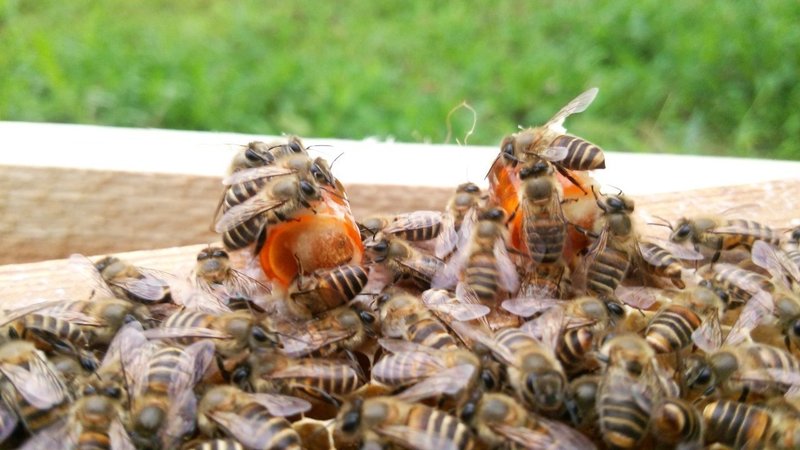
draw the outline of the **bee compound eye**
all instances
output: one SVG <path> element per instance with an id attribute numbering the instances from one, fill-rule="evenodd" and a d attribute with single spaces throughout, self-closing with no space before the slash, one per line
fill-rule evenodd
<path id="1" fill-rule="evenodd" d="M 623 307 L 619 304 L 618 303 L 610 301 L 606 303 L 606 307 L 611 314 L 617 317 L 621 317 L 625 315 L 625 311 Z"/>
<path id="2" fill-rule="evenodd" d="M 374 315 L 367 311 L 361 311 L 360 310 L 359 315 L 361 321 L 367 324 L 372 324 L 374 323 L 376 319 Z"/>
<path id="3" fill-rule="evenodd" d="M 122 393 L 121 391 L 122 390 L 117 387 L 107 387 L 104 392 L 106 396 L 113 398 L 120 398 Z"/>
<path id="4" fill-rule="evenodd" d="M 316 192 L 316 188 L 309 182 L 305 180 L 301 180 L 303 181 L 300 181 L 300 188 L 303 194 L 307 196 L 311 196 L 315 194 Z"/>
<path id="5" fill-rule="evenodd" d="M 84 396 L 88 396 L 96 394 L 96 390 L 94 386 L 90 385 L 86 385 L 83 389 L 83 394 Z"/>
<path id="6" fill-rule="evenodd" d="M 470 401 L 464 405 L 461 411 L 460 418 L 466 422 L 470 422 L 474 416 L 476 412 L 476 406 L 474 402 Z"/>
<path id="7" fill-rule="evenodd" d="M 254 340 L 261 343 L 269 341 L 270 337 L 268 333 L 262 327 L 258 326 L 253 326 L 251 332 L 251 334 Z"/>
<path id="8" fill-rule="evenodd" d="M 246 364 L 242 364 L 237 367 L 231 374 L 231 381 L 236 384 L 239 385 L 243 384 L 250 376 L 250 367 Z"/>
<path id="9" fill-rule="evenodd" d="M 698 373 L 694 384 L 699 385 L 704 385 L 710 382 L 712 375 L 711 369 L 707 366 L 703 366 Z"/>
<path id="10" fill-rule="evenodd" d="M 792 326 L 792 331 L 795 336 L 800 336 L 800 320 L 795 320 Z"/>
<path id="11" fill-rule="evenodd" d="M 481 381 L 484 387 L 488 390 L 493 390 L 496 386 L 496 380 L 492 373 L 486 370 L 481 372 Z"/>
<path id="12" fill-rule="evenodd" d="M 477 185 L 472 184 L 465 186 L 464 192 L 471 193 L 477 193 L 481 190 L 480 189 Z"/>
<path id="13" fill-rule="evenodd" d="M 295 153 L 302 153 L 303 149 L 301 145 L 296 141 L 291 141 L 288 145 L 291 151 Z"/>
<path id="14" fill-rule="evenodd" d="M 351 410 L 345 414 L 342 420 L 342 431 L 346 433 L 353 433 L 357 430 L 360 420 L 360 411 L 356 410 Z"/>
<path id="15" fill-rule="evenodd" d="M 246 159 L 252 162 L 256 162 L 263 161 L 263 158 L 252 148 L 248 147 L 245 151 L 244 155 Z"/>
<path id="16" fill-rule="evenodd" d="M 212 257 L 217 258 L 227 258 L 229 257 L 228 253 L 224 250 L 220 249 L 215 249 L 212 253 Z"/>
<path id="17" fill-rule="evenodd" d="M 514 155 L 514 147 L 513 142 L 510 140 L 503 145 L 502 153 L 503 151 L 504 156 L 509 156 L 513 157 Z"/>
<path id="18" fill-rule="evenodd" d="M 687 224 L 682 224 L 678 229 L 676 235 L 681 238 L 684 238 L 690 235 L 691 230 L 690 226 Z"/>

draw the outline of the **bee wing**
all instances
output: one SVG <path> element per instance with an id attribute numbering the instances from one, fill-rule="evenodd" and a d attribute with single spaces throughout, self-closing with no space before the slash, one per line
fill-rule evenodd
<path id="1" fill-rule="evenodd" d="M 761 291 L 750 298 L 743 308 L 739 316 L 726 337 L 724 343 L 726 345 L 736 345 L 750 338 L 750 332 L 767 319 L 772 316 L 774 307 L 771 295 L 764 291 Z"/>
<path id="2" fill-rule="evenodd" d="M 167 339 L 190 338 L 213 339 L 231 339 L 233 336 L 224 332 L 207 328 L 199 327 L 160 327 L 143 331 L 144 336 L 149 339 Z"/>
<path id="3" fill-rule="evenodd" d="M 253 218 L 278 207 L 285 203 L 285 200 L 267 199 L 257 195 L 227 210 L 215 225 L 215 231 L 218 233 L 223 233 L 228 231 Z"/>
<path id="4" fill-rule="evenodd" d="M 96 296 L 105 297 L 116 297 L 91 260 L 85 256 L 80 254 L 73 254 L 68 258 L 69 262 L 68 267 L 82 277 L 92 289 Z"/>
<path id="5" fill-rule="evenodd" d="M 302 330 L 297 330 L 285 339 L 281 339 L 283 347 L 282 352 L 288 356 L 297 357 L 304 356 L 314 352 L 324 347 L 349 338 L 353 336 L 356 330 L 344 329 L 325 328 L 313 333 L 303 333 Z"/>
<path id="6" fill-rule="evenodd" d="M 14 431 L 18 423 L 18 417 L 15 411 L 7 405 L 5 401 L 0 400 L 0 442 L 4 442 L 7 437 Z"/>
<path id="7" fill-rule="evenodd" d="M 197 399 L 192 389 L 186 389 L 173 398 L 171 400 L 166 422 L 161 428 L 159 432 L 159 439 L 162 444 L 162 448 L 179 448 L 179 444 L 187 434 L 191 433 L 195 427 L 197 403 Z"/>
<path id="8" fill-rule="evenodd" d="M 407 448 L 412 448 L 420 450 L 459 450 L 461 447 L 451 437 L 441 436 L 427 430 L 423 430 L 400 425 L 385 425 L 376 427 L 375 426 L 374 431 L 383 436 Z"/>
<path id="9" fill-rule="evenodd" d="M 139 353 L 150 353 L 154 350 L 155 346 L 149 343 L 146 337 L 143 333 L 141 323 L 133 321 L 125 325 L 116 333 L 107 350 L 100 367 L 110 364 L 113 359 L 123 359 L 124 366 L 128 366 L 132 363 L 126 360 Z M 150 349 L 146 349 L 149 344 Z"/>
<path id="10" fill-rule="evenodd" d="M 481 304 L 441 304 L 437 305 L 428 305 L 428 308 L 433 311 L 436 315 L 443 314 L 460 321 L 468 321 L 482 318 L 490 313 L 490 308 Z"/>
<path id="11" fill-rule="evenodd" d="M 502 302 L 501 307 L 512 314 L 525 318 L 527 318 L 556 306 L 561 302 L 561 300 L 549 298 L 517 297 L 518 298 L 509 299 Z"/>
<path id="12" fill-rule="evenodd" d="M 213 314 L 221 314 L 232 311 L 225 303 L 230 297 L 226 288 L 222 285 L 213 285 L 195 276 L 193 286 L 182 293 L 180 303 L 186 310 L 207 312 Z"/>
<path id="13" fill-rule="evenodd" d="M 468 387 L 476 369 L 473 365 L 463 364 L 443 370 L 426 378 L 395 396 L 398 399 L 410 402 L 417 402 L 421 400 L 442 395 L 456 396 L 461 393 Z"/>
<path id="14" fill-rule="evenodd" d="M 4 326 L 25 316 L 32 313 L 41 311 L 46 312 L 47 309 L 63 304 L 63 301 L 48 301 L 46 302 L 41 302 L 21 307 L 6 311 L 4 310 L 2 314 L 2 320 L 0 320 L 0 327 Z"/>
<path id="15" fill-rule="evenodd" d="M 710 353 L 720 348 L 723 340 L 719 316 L 716 310 L 710 312 L 697 329 L 692 332 L 692 340 L 696 346 L 706 353 Z"/>
<path id="16" fill-rule="evenodd" d="M 555 132 L 562 133 L 567 131 L 563 128 L 563 124 L 566 118 L 573 114 L 582 112 L 586 110 L 596 97 L 598 92 L 598 88 L 591 88 L 576 97 L 555 114 L 544 126 Z"/>
<path id="17" fill-rule="evenodd" d="M 142 278 L 129 278 L 114 280 L 111 285 L 119 287 L 139 298 L 146 301 L 156 301 L 161 300 L 166 296 L 169 285 L 162 280 L 148 277 Z"/>
<path id="18" fill-rule="evenodd" d="M 444 370 L 444 365 L 440 357 L 429 352 L 401 352 L 383 356 L 374 366 L 372 370 L 372 379 L 382 383 L 394 386 L 405 385 L 418 382 L 435 374 Z"/>
<path id="19" fill-rule="evenodd" d="M 269 378 L 277 379 L 290 378 L 299 378 L 303 377 L 325 379 L 329 379 L 333 376 L 337 379 L 344 377 L 360 376 L 357 370 L 348 363 L 328 360 L 314 359 L 310 364 L 294 364 L 269 374 Z M 336 370 L 331 370 L 331 368 L 339 368 L 342 367 L 346 369 L 344 374 Z"/>
<path id="20" fill-rule="evenodd" d="M 622 286 L 618 286 L 615 291 L 615 296 L 625 304 L 637 309 L 646 310 L 650 308 L 659 301 L 658 300 L 654 288 L 640 286 L 632 287 Z"/>
<path id="21" fill-rule="evenodd" d="M 112 450 L 134 450 L 136 448 L 132 442 L 130 437 L 118 417 L 116 418 L 110 424 L 108 433 Z"/>
<path id="22" fill-rule="evenodd" d="M 216 423 L 225 430 L 226 434 L 234 438 L 245 447 L 254 449 L 269 448 L 270 441 L 274 438 L 275 434 L 269 427 L 263 427 L 264 423 L 260 420 L 244 416 L 232 412 L 214 411 L 206 414 Z"/>
<path id="23" fill-rule="evenodd" d="M 275 416 L 284 417 L 300 414 L 311 409 L 311 404 L 305 400 L 295 397 L 286 395 L 262 393 L 248 394 L 251 399 L 268 409 L 271 415 Z"/>
<path id="24" fill-rule="evenodd" d="M 779 280 L 784 279 L 784 274 L 796 283 L 800 283 L 800 268 L 789 259 L 785 252 L 777 250 L 765 242 L 760 240 L 754 243 L 752 249 L 752 259 L 755 264 L 765 269 L 774 277 Z"/>
<path id="25" fill-rule="evenodd" d="M 758 229 L 750 228 L 745 225 L 737 223 L 729 224 L 722 225 L 709 229 L 707 232 L 711 234 L 736 234 L 746 236 L 755 236 L 757 237 L 762 235 L 763 231 Z"/>
<path id="26" fill-rule="evenodd" d="M 597 256 L 605 250 L 608 242 L 609 233 L 609 229 L 606 225 L 601 231 L 597 238 L 592 243 L 588 249 L 586 256 L 583 261 L 583 267 L 585 273 L 594 263 Z"/>
<path id="27" fill-rule="evenodd" d="M 648 248 L 641 244 L 647 243 L 660 248 L 668 252 L 674 257 L 682 260 L 697 261 L 704 259 L 703 254 L 692 248 L 653 236 L 642 237 L 639 243 L 639 250 L 644 259 L 649 263 L 654 265 L 658 265 L 658 261 L 655 257 L 655 252 L 656 248 Z"/>
<path id="28" fill-rule="evenodd" d="M 183 349 L 184 357 L 182 360 L 181 368 L 190 374 L 190 388 L 197 384 L 203 377 L 211 364 L 214 360 L 215 352 L 215 346 L 210 340 L 204 340 L 194 343 Z"/>
<path id="29" fill-rule="evenodd" d="M 54 450 L 70 450 L 76 447 L 79 432 L 77 427 L 71 427 L 69 419 L 62 417 L 58 421 L 47 427 L 34 433 L 23 445 L 19 447 L 19 450 L 39 450 L 43 449 Z M 14 431 L 12 427 L 8 432 Z"/>
<path id="30" fill-rule="evenodd" d="M 223 185 L 227 186 L 231 186 L 256 180 L 288 175 L 295 173 L 295 171 L 287 168 L 273 165 L 266 165 L 237 171 L 223 179 Z"/>
<path id="31" fill-rule="evenodd" d="M 795 388 L 800 387 L 800 372 L 793 370 L 789 370 L 785 368 L 768 368 L 765 369 L 771 380 L 782 385 L 788 386 L 790 388 Z"/>
<path id="32" fill-rule="evenodd" d="M 443 213 L 439 211 L 428 211 L 422 210 L 396 215 L 388 225 L 382 231 L 388 234 L 395 234 L 400 232 L 430 227 L 441 223 L 443 219 Z"/>
<path id="33" fill-rule="evenodd" d="M 239 296 L 250 299 L 261 296 L 271 294 L 271 288 L 265 284 L 237 270 L 232 269 L 228 278 L 225 283 L 225 287 L 230 297 L 235 297 Z"/>
<path id="34" fill-rule="evenodd" d="M 69 397 L 67 389 L 59 375 L 53 371 L 45 359 L 37 351 L 36 356 L 28 361 L 29 370 L 9 363 L 0 365 L 0 370 L 17 391 L 30 405 L 43 410 L 49 409 L 61 403 Z"/>
<path id="35" fill-rule="evenodd" d="M 450 214 L 445 214 L 442 219 L 440 232 L 436 238 L 434 248 L 434 255 L 438 258 L 442 259 L 451 254 L 456 247 L 458 242 L 458 234 L 455 228 L 455 222 L 453 216 Z"/>
<path id="36" fill-rule="evenodd" d="M 501 239 L 497 239 L 494 246 L 494 256 L 496 260 L 499 276 L 500 286 L 507 292 L 512 294 L 516 293 L 519 288 L 519 278 L 515 264 L 511 260 L 508 254 L 504 241 Z"/>
<path id="37" fill-rule="evenodd" d="M 391 353 L 402 353 L 427 352 L 434 355 L 438 352 L 436 349 L 401 339 L 392 339 L 380 338 L 378 341 L 379 345 L 385 350 Z"/>
<path id="38" fill-rule="evenodd" d="M 732 284 L 744 290 L 752 295 L 757 295 L 761 292 L 764 292 L 763 287 L 756 281 L 750 277 L 736 277 L 730 280 Z M 712 270 L 718 273 L 725 271 L 744 270 L 732 264 L 724 263 L 714 263 Z M 763 278 L 759 276 L 758 278 Z"/>
<path id="39" fill-rule="evenodd" d="M 427 280 L 433 280 L 437 274 L 441 273 L 441 270 L 445 267 L 444 263 L 430 264 L 431 260 L 429 259 L 418 259 L 408 259 L 396 261 L 401 265 L 412 271 L 417 273 L 421 277 Z"/>
<path id="40" fill-rule="evenodd" d="M 511 441 L 529 449 L 569 448 L 590 450 L 596 448 L 592 441 L 579 432 L 560 422 L 548 420 L 543 418 L 536 418 L 537 425 L 533 427 L 520 427 L 499 423 L 489 425 L 492 430 Z"/>
<path id="41" fill-rule="evenodd" d="M 509 365 L 513 365 L 514 361 L 514 356 L 508 348 L 499 344 L 495 341 L 494 337 L 479 329 L 472 325 L 465 322 L 453 322 L 450 327 L 461 337 L 483 345 L 492 351 L 496 358 Z"/>

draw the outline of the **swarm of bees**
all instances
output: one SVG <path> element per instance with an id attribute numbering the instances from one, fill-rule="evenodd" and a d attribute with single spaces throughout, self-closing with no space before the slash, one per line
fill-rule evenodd
<path id="1" fill-rule="evenodd" d="M 193 268 L 180 275 L 137 267 L 112 256 L 93 261 L 76 254 L 69 263 L 93 287 L 91 298 L 46 301 L 3 312 L 0 352 L 0 443 L 24 448 L 197 449 L 406 448 L 411 449 L 800 448 L 800 228 L 784 231 L 726 214 L 651 223 L 650 230 L 669 230 L 669 235 L 658 239 L 634 218 L 635 201 L 620 192 L 605 194 L 586 172 L 606 167 L 602 149 L 584 139 L 566 134 L 564 119 L 587 108 L 598 92 L 593 88 L 574 99 L 543 126 L 522 130 L 505 138 L 488 175 L 489 191 L 471 183 L 460 184 L 442 211 L 414 211 L 359 219 L 352 216 L 345 189 L 324 159 L 310 157 L 308 148 L 296 136 L 274 143 L 252 142 L 238 152 L 229 168 L 213 225 L 224 245 L 200 250 Z M 235 268 L 232 251 L 250 262 Z"/>

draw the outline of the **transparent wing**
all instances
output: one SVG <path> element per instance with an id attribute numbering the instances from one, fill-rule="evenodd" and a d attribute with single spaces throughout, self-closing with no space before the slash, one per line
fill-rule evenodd
<path id="1" fill-rule="evenodd" d="M 681 260 L 698 261 L 704 259 L 702 253 L 690 247 L 676 244 L 668 240 L 661 239 L 653 236 L 649 236 L 642 238 L 639 242 L 639 251 L 647 262 L 654 265 L 658 265 L 659 261 L 655 257 L 655 251 L 660 248 L 666 251 L 676 258 Z M 655 247 L 648 247 L 647 244 Z"/>
<path id="2" fill-rule="evenodd" d="M 513 365 L 515 361 L 514 355 L 507 347 L 500 345 L 495 341 L 494 337 L 479 329 L 473 325 L 463 322 L 454 322 L 450 325 L 456 333 L 470 341 L 481 344 L 492 351 L 496 358 L 509 365 Z"/>
<path id="3" fill-rule="evenodd" d="M 507 293 L 515 294 L 519 288 L 519 277 L 515 265 L 508 255 L 508 254 L 505 244 L 501 238 L 495 241 L 494 250 L 494 255 L 497 262 L 497 267 L 499 274 L 500 285 Z"/>
<path id="4" fill-rule="evenodd" d="M 216 233 L 223 233 L 229 231 L 247 221 L 266 212 L 279 207 L 285 203 L 285 200 L 265 199 L 259 196 L 254 196 L 242 203 L 231 208 L 223 214 L 215 226 Z"/>
<path id="5" fill-rule="evenodd" d="M 742 311 L 726 337 L 724 343 L 726 345 L 736 345 L 746 340 L 750 339 L 750 332 L 772 315 L 774 307 L 771 295 L 764 291 L 760 291 L 756 295 L 752 296 L 743 307 Z"/>
<path id="6" fill-rule="evenodd" d="M 356 330 L 346 329 L 342 328 L 338 329 L 334 328 L 324 328 L 314 332 L 302 332 L 305 330 L 296 330 L 286 339 L 282 339 L 283 348 L 282 352 L 287 355 L 294 357 L 298 357 L 307 355 L 335 343 L 345 340 L 353 336 Z"/>
<path id="7" fill-rule="evenodd" d="M 77 443 L 77 431 L 71 427 L 68 419 L 64 417 L 60 419 L 55 423 L 48 427 L 35 433 L 20 446 L 18 450 L 40 450 L 44 449 L 53 450 L 70 450 L 74 448 Z M 13 431 L 13 427 L 12 429 L 8 431 Z"/>
<path id="8" fill-rule="evenodd" d="M 248 169 L 240 170 L 223 179 L 223 185 L 227 186 L 231 186 L 251 181 L 293 174 L 296 171 L 286 168 L 273 165 L 268 165 Z"/>
<path id="9" fill-rule="evenodd" d="M 0 370 L 23 398 L 31 405 L 38 409 L 46 410 L 60 404 L 68 398 L 69 394 L 65 385 L 58 374 L 54 372 L 44 358 L 37 352 L 36 356 L 28 360 L 29 369 L 10 364 L 0 364 Z"/>
<path id="10" fill-rule="evenodd" d="M 111 422 L 108 432 L 111 446 L 111 450 L 135 450 L 135 446 L 132 442 L 130 437 L 118 417 Z"/>
<path id="11" fill-rule="evenodd" d="M 129 278 L 114 280 L 111 284 L 121 288 L 133 295 L 144 300 L 155 301 L 163 299 L 168 294 L 170 285 L 162 279 L 157 277 L 148 270 L 139 268 L 139 272 L 142 274 L 142 278 Z"/>
<path id="12" fill-rule="evenodd" d="M 15 411 L 8 406 L 5 401 L 0 400 L 0 442 L 4 442 L 7 437 L 14 431 L 18 423 L 18 417 Z"/>
<path id="13" fill-rule="evenodd" d="M 305 400 L 292 396 L 276 394 L 259 393 L 249 394 L 251 399 L 268 409 L 270 413 L 274 416 L 284 417 L 291 416 L 305 412 L 311 409 L 311 404 Z"/>
<path id="14" fill-rule="evenodd" d="M 435 226 L 442 223 L 443 217 L 443 213 L 439 211 L 427 211 L 421 210 L 397 215 L 393 218 L 389 225 L 382 230 L 388 234 L 393 234 L 405 231 L 414 230 Z"/>
<path id="15" fill-rule="evenodd" d="M 591 88 L 576 97 L 555 114 L 544 126 L 556 132 L 563 133 L 567 131 L 562 127 L 565 119 L 571 115 L 585 111 L 597 96 L 599 90 L 596 88 Z"/>
<path id="16" fill-rule="evenodd" d="M 250 449 L 273 448 L 268 445 L 277 433 L 272 432 L 274 427 L 265 427 L 263 421 L 229 412 L 219 411 L 215 411 L 207 414 L 213 420 L 231 436 L 241 443 L 245 447 Z M 283 431 L 280 429 L 273 431 Z"/>
<path id="17" fill-rule="evenodd" d="M 455 228 L 455 224 L 453 216 L 450 214 L 445 214 L 443 217 L 441 227 L 441 231 L 436 238 L 434 252 L 435 256 L 441 259 L 451 254 L 456 247 L 458 242 L 458 234 Z"/>
<path id="18" fill-rule="evenodd" d="M 543 418 L 537 418 L 537 425 L 531 428 L 523 427 L 517 427 L 500 423 L 490 426 L 495 432 L 528 449 L 549 449 L 561 448 L 584 449 L 589 450 L 597 448 L 592 441 L 576 430 L 560 422 L 548 420 Z"/>
<path id="19" fill-rule="evenodd" d="M 172 398 L 166 420 L 159 432 L 159 439 L 162 444 L 162 448 L 179 448 L 179 444 L 185 436 L 194 430 L 196 418 L 197 399 L 194 393 L 191 389 L 186 389 L 180 393 L 177 397 Z"/>
<path id="20" fill-rule="evenodd" d="M 552 147 L 548 147 L 541 151 L 538 155 L 544 159 L 552 162 L 556 162 L 560 161 L 564 159 L 568 156 L 568 148 L 561 146 L 556 146 Z"/>
<path id="21" fill-rule="evenodd" d="M 440 357 L 428 352 L 401 352 L 392 354 L 386 355 L 379 360 L 372 369 L 372 375 L 373 379 L 382 383 L 394 386 L 406 385 L 418 382 L 437 373 L 442 371 L 445 367 Z"/>
<path id="22" fill-rule="evenodd" d="M 548 298 L 519 297 L 517 298 L 509 299 L 502 302 L 501 307 L 512 314 L 525 318 L 530 317 L 559 305 L 563 301 L 558 299 Z"/>
<path id="23" fill-rule="evenodd" d="M 477 367 L 467 364 L 463 364 L 443 370 L 428 377 L 395 396 L 398 399 L 410 402 L 417 402 L 421 400 L 443 395 L 454 396 L 460 395 L 469 386 Z"/>
<path id="24" fill-rule="evenodd" d="M 759 240 L 754 243 L 752 250 L 752 259 L 755 264 L 765 269 L 774 277 L 779 280 L 784 279 L 784 274 L 795 282 L 800 282 L 800 268 L 790 260 L 784 251 L 777 250 L 765 242 Z"/>
<path id="25" fill-rule="evenodd" d="M 91 260 L 85 256 L 80 254 L 72 254 L 69 258 L 69 262 L 68 267 L 80 276 L 92 289 L 95 293 L 95 296 L 106 297 L 116 297 Z"/>
<path id="26" fill-rule="evenodd" d="M 696 346 L 706 353 L 711 353 L 720 348 L 723 340 L 721 327 L 717 311 L 711 311 L 696 330 L 692 334 L 692 340 Z"/>
<path id="27" fill-rule="evenodd" d="M 191 338 L 224 339 L 233 339 L 232 335 L 216 330 L 200 327 L 160 327 L 143 331 L 144 336 L 149 339 L 168 339 Z"/>
<path id="28" fill-rule="evenodd" d="M 421 450 L 459 450 L 459 446 L 452 438 L 441 436 L 430 431 L 417 429 L 406 426 L 396 425 L 389 425 L 374 428 L 377 433 L 393 441 L 406 447 Z"/>

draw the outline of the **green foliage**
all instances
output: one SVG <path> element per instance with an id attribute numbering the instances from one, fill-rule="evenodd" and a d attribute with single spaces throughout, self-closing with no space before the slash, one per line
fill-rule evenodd
<path id="1" fill-rule="evenodd" d="M 118 0 L 0 0 L 0 119 L 107 124 L 124 126 L 236 131 L 264 134 L 289 133 L 359 139 L 370 135 L 408 141 L 442 142 L 447 132 L 447 112 L 464 99 L 476 109 L 479 121 L 469 143 L 494 145 L 518 126 L 541 124 L 570 99 L 590 86 L 599 86 L 600 96 L 587 112 L 570 118 L 566 125 L 573 132 L 612 150 L 700 153 L 800 159 L 800 83 L 800 3 L 786 0 L 735 1 L 588 1 L 367 2 L 363 1 L 305 2 Z M 472 115 L 461 109 L 454 114 L 454 136 L 462 138 L 471 125 Z"/>

